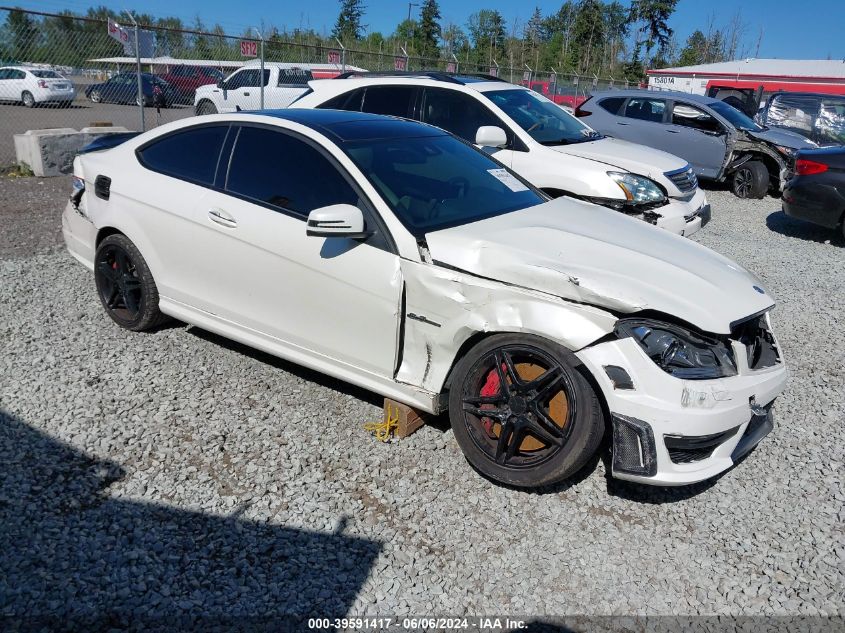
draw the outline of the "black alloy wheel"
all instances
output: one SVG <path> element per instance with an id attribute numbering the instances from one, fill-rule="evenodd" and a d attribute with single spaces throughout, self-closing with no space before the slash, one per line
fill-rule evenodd
<path id="1" fill-rule="evenodd" d="M 457 366 L 450 396 L 450 416 L 457 441 L 472 465 L 494 480 L 512 485 L 532 487 L 559 481 L 580 469 L 595 452 L 602 435 L 603 427 L 600 407 L 589 384 L 573 367 L 573 356 L 558 346 L 523 335 L 501 336 L 499 345 L 488 344 L 485 349 L 474 348 Z"/>
<path id="2" fill-rule="evenodd" d="M 124 328 L 135 331 L 140 331 L 154 327 L 167 320 L 158 309 L 158 292 L 148 266 L 135 245 L 124 235 L 117 234 L 106 237 L 95 252 L 95 282 L 99 297 L 106 311 L 113 320 Z"/>

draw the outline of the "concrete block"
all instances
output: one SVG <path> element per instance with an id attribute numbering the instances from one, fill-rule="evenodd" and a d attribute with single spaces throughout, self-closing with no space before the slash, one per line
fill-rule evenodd
<path id="1" fill-rule="evenodd" d="M 89 127 L 79 131 L 72 128 L 60 128 L 36 130 L 30 130 L 22 134 L 14 134 L 14 140 L 17 162 L 27 166 L 39 177 L 49 177 L 72 173 L 73 160 L 79 150 L 97 138 L 106 134 L 130 131 L 123 127 Z"/>

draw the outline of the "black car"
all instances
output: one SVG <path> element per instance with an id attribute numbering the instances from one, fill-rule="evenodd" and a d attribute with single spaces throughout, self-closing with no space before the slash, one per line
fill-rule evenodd
<path id="1" fill-rule="evenodd" d="M 783 210 L 787 215 L 825 227 L 839 230 L 845 235 L 845 160 L 845 147 L 833 147 L 814 150 L 803 150 L 797 154 L 794 177 L 788 182 L 783 192 Z"/>
<path id="2" fill-rule="evenodd" d="M 134 73 L 118 73 L 103 83 L 93 84 L 85 89 L 86 97 L 95 103 L 139 104 L 138 89 L 138 75 Z M 165 81 L 153 75 L 146 73 L 141 73 L 143 100 L 145 106 L 161 105 L 166 108 L 176 101 L 176 95 L 174 89 Z"/>

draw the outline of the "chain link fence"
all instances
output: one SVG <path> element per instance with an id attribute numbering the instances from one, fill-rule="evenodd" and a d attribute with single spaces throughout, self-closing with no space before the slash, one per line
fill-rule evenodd
<path id="1" fill-rule="evenodd" d="M 75 130 L 104 125 L 124 127 L 129 130 L 149 129 L 163 123 L 194 115 L 198 88 L 201 95 L 244 65 L 254 66 L 257 72 L 264 63 L 281 62 L 298 65 L 301 73 L 286 73 L 287 87 L 304 90 L 303 70 L 309 70 L 314 78 L 329 78 L 345 71 L 431 71 L 493 74 L 507 81 L 531 87 L 562 104 L 574 107 L 592 91 L 628 84 L 608 78 L 539 72 L 533 69 L 474 63 L 457 57 L 434 59 L 406 56 L 400 45 L 393 43 L 390 50 L 365 50 L 324 43 L 289 42 L 274 35 L 262 41 L 257 32 L 234 36 L 218 31 L 210 32 L 170 29 L 101 20 L 0 7 L 0 168 L 16 162 L 13 136 L 31 130 L 70 128 Z M 254 107 L 284 107 L 291 97 L 287 96 L 279 103 L 262 89 Z"/>

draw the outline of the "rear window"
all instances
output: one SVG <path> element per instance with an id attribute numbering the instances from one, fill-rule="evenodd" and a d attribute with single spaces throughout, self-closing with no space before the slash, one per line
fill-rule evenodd
<path id="1" fill-rule="evenodd" d="M 350 111 L 360 111 L 363 100 L 364 88 L 361 88 L 339 95 L 330 99 L 317 107 L 321 109 L 332 109 Z"/>
<path id="2" fill-rule="evenodd" d="M 617 114 L 625 100 L 625 97 L 611 97 L 600 100 L 598 103 L 598 105 L 608 112 L 612 114 Z"/>
<path id="3" fill-rule="evenodd" d="M 294 68 L 289 69 L 280 69 L 278 81 L 278 86 L 306 86 L 313 78 L 311 71 L 306 69 Z"/>
<path id="4" fill-rule="evenodd" d="M 177 178 L 203 185 L 213 185 L 219 156 L 229 125 L 205 125 L 170 134 L 143 147 L 136 152 L 140 161 L 148 169 Z"/>

